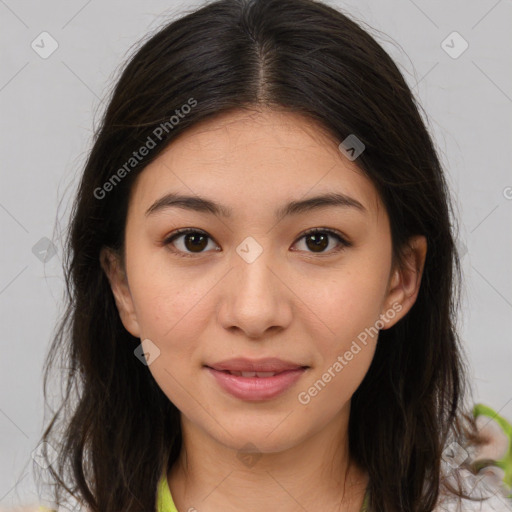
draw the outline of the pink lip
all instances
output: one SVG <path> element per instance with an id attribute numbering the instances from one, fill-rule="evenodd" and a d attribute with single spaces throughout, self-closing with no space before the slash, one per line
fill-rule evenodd
<path id="1" fill-rule="evenodd" d="M 232 395 L 242 400 L 257 401 L 265 400 L 273 398 L 279 395 L 291 387 L 302 376 L 306 369 L 303 367 L 287 370 L 270 377 L 242 377 L 230 374 L 224 371 L 217 370 L 210 367 L 205 367 L 208 371 L 216 380 L 220 387 Z M 271 370 L 259 370 L 262 371 L 273 371 Z M 243 370 L 247 372 L 252 370 Z"/>

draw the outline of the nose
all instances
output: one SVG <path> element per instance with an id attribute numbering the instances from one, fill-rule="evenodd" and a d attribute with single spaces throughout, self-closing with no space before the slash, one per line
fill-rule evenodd
<path id="1" fill-rule="evenodd" d="M 254 259 L 248 258 L 241 252 L 233 256 L 233 267 L 226 277 L 219 290 L 218 320 L 224 328 L 233 332 L 238 331 L 248 338 L 253 339 L 262 339 L 267 337 L 272 331 L 279 332 L 289 326 L 292 318 L 292 308 L 293 294 L 286 282 L 282 267 L 277 264 L 269 251 L 264 250 Z"/>

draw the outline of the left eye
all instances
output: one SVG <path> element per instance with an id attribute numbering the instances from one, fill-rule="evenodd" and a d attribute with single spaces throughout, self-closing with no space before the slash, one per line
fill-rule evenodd
<path id="1" fill-rule="evenodd" d="M 181 256 L 186 257 L 207 252 L 208 240 L 213 241 L 207 233 L 196 229 L 189 228 L 177 230 L 164 240 L 163 245 L 173 246 L 172 251 Z M 294 245 L 300 241 L 305 240 L 306 248 L 306 252 L 318 253 L 337 252 L 352 245 L 338 233 L 330 229 L 320 228 L 315 228 L 303 234 Z M 330 238 L 335 240 L 334 246 L 327 250 L 330 243 Z M 220 250 L 217 245 L 216 251 Z M 180 243 L 176 243 L 179 239 Z"/>
<path id="2" fill-rule="evenodd" d="M 349 247 L 351 244 L 335 231 L 329 229 L 319 228 L 315 228 L 307 232 L 300 237 L 299 240 L 305 239 L 305 244 L 308 249 L 312 249 L 311 252 L 316 253 L 337 252 L 341 250 L 345 247 Z M 329 246 L 329 237 L 334 238 L 337 242 L 332 250 L 328 251 L 324 250 Z"/>

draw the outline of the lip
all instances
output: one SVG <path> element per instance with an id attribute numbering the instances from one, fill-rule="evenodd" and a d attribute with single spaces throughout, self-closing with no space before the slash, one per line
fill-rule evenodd
<path id="1" fill-rule="evenodd" d="M 297 363 L 276 358 L 251 359 L 239 357 L 241 358 L 234 358 L 206 365 L 208 367 L 218 371 L 224 371 L 265 372 L 284 372 L 290 370 L 296 370 L 305 368 L 307 366 Z"/>
<path id="2" fill-rule="evenodd" d="M 274 358 L 253 359 L 243 358 L 234 358 L 203 366 L 222 389 L 237 398 L 248 401 L 259 401 L 272 399 L 282 394 L 296 383 L 309 367 L 290 361 Z M 250 376 L 246 377 L 230 374 L 229 371 L 236 372 L 274 372 L 274 376 Z"/>

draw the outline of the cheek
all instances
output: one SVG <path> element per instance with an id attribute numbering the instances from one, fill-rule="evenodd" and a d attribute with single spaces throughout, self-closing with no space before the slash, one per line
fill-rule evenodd
<path id="1" fill-rule="evenodd" d="M 193 286 L 189 282 L 188 286 L 179 286 L 179 282 L 170 283 L 166 287 L 162 281 L 153 284 L 146 280 L 145 285 L 147 293 L 139 293 L 135 300 L 137 311 L 137 317 L 144 337 L 152 340 L 158 345 L 161 351 L 171 354 L 175 361 L 191 355 L 197 346 L 202 334 L 205 330 L 210 317 L 214 314 L 213 306 L 207 299 L 207 291 L 201 286 Z"/>
<path id="2" fill-rule="evenodd" d="M 316 332 L 310 331 L 311 338 L 315 340 L 315 348 L 317 352 L 317 358 L 314 370 L 301 389 L 298 399 L 302 407 L 314 416 L 319 424 L 326 423 L 348 402 L 364 378 L 372 362 L 378 338 L 376 322 L 379 318 L 382 290 L 368 275 L 347 272 L 323 292 L 309 297 L 314 302 L 322 319 L 321 325 Z"/>
<path id="3" fill-rule="evenodd" d="M 349 262 L 320 287 L 315 287 L 308 296 L 308 304 L 322 320 L 315 332 L 310 331 L 310 337 L 314 339 L 318 357 L 316 368 L 307 381 L 299 400 L 301 404 L 316 415 L 323 421 L 327 421 L 334 414 L 349 400 L 364 378 L 372 362 L 378 338 L 379 320 L 387 283 L 388 263 L 383 256 L 380 260 L 375 254 L 361 254 Z"/>
<path id="4" fill-rule="evenodd" d="M 208 299 L 208 292 L 213 285 L 208 278 L 194 279 L 180 277 L 176 272 L 170 273 L 168 268 L 159 270 L 154 267 L 149 273 L 133 274 L 133 294 L 137 317 L 141 330 L 141 337 L 150 339 L 159 349 L 159 356 L 150 364 L 149 369 L 155 380 L 167 397 L 181 410 L 188 411 L 195 403 L 191 398 L 194 394 L 195 383 L 190 378 L 199 368 L 201 360 L 201 343 L 204 339 L 204 334 L 208 329 L 207 325 L 215 313 L 211 303 Z M 191 367 L 196 361 L 197 369 Z"/>
<path id="5" fill-rule="evenodd" d="M 173 267 L 164 250 L 146 250 L 133 248 L 131 255 L 131 261 L 127 263 L 130 286 L 137 318 L 144 337 L 154 340 L 157 344 L 178 350 L 191 347 L 191 342 L 197 339 L 208 318 L 210 305 L 208 301 L 208 292 L 215 283 L 214 276 L 202 273 L 198 269 Z"/>
<path id="6" fill-rule="evenodd" d="M 363 263 L 347 267 L 335 275 L 321 286 L 312 287 L 307 296 L 307 303 L 322 321 L 324 334 L 328 334 L 322 338 L 329 340 L 328 346 L 333 350 L 338 350 L 342 349 L 366 329 L 374 326 L 379 318 L 387 284 L 385 267 L 377 265 L 368 265 Z M 337 343 L 332 343 L 333 338 Z"/>

